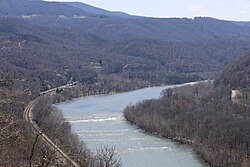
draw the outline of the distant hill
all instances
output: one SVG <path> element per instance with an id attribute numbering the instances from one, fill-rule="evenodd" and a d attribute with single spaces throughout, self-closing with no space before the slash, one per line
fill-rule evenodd
<path id="1" fill-rule="evenodd" d="M 5 16 L 29 16 L 33 17 L 41 15 L 44 16 L 59 15 L 68 17 L 77 16 L 93 16 L 97 15 L 110 16 L 124 18 L 130 18 L 134 17 L 122 12 L 112 12 L 91 6 L 83 3 L 77 2 L 48 2 L 40 0 L 1 0 L 0 3 L 0 15 Z"/>
<path id="2" fill-rule="evenodd" d="M 130 18 L 135 17 L 128 14 L 121 12 L 112 12 L 102 9 L 86 4 L 78 2 L 65 2 L 65 4 L 78 8 L 86 12 L 98 15 L 102 15 L 113 16 L 123 18 Z"/>
<path id="3" fill-rule="evenodd" d="M 246 26 L 250 27 L 250 22 L 237 22 L 237 24 L 244 26 Z"/>
<path id="4" fill-rule="evenodd" d="M 27 16 L 33 17 L 41 15 L 43 16 L 60 15 L 68 16 L 79 15 L 90 15 L 90 14 L 79 9 L 59 2 L 49 2 L 41 1 L 35 0 L 37 1 L 31 0 L 33 1 L 27 0 L 1 0 L 0 3 L 0 16 L 12 16 L 29 17 Z"/>
<path id="5" fill-rule="evenodd" d="M 126 18 L 118 16 L 117 14 L 80 3 L 71 3 L 19 0 L 2 0 L 0 6 L 0 16 L 2 20 L 0 28 L 0 34 L 3 40 L 10 41 L 10 45 L 2 44 L 3 50 L 0 50 L 1 54 L 6 58 L 5 65 L 15 73 L 22 70 L 22 74 L 33 75 L 39 73 L 42 80 L 49 80 L 53 83 L 54 78 L 60 78 L 57 82 L 66 82 L 68 79 L 66 73 L 71 75 L 80 80 L 85 82 L 88 80 L 82 76 L 83 73 L 89 74 L 96 79 L 98 74 L 107 75 L 117 75 L 126 79 L 143 81 L 155 84 L 168 83 L 178 83 L 196 79 L 211 77 L 218 71 L 241 55 L 250 50 L 250 29 L 235 22 L 199 17 L 193 19 L 181 18 L 164 19 L 140 17 L 133 17 L 125 14 Z M 90 65 L 100 60 L 104 62 L 102 69 L 97 72 Z M 22 48 L 20 51 L 19 43 L 25 41 L 21 44 Z M 46 71 L 55 71 L 49 74 Z M 91 82 L 97 81 L 92 79 Z"/>
<path id="6" fill-rule="evenodd" d="M 91 16 L 84 19 L 77 19 L 71 18 L 67 19 L 49 18 L 34 18 L 27 20 L 31 23 L 40 25 L 45 26 L 57 28 L 68 27 L 80 29 L 84 31 L 98 36 L 107 40 L 114 41 L 125 41 L 142 39 L 167 41 L 184 42 L 196 41 L 228 39 L 232 40 L 237 39 L 246 40 L 250 40 L 250 29 L 247 27 L 243 27 L 239 25 L 234 22 L 219 20 L 210 18 L 180 19 L 169 19 L 147 18 L 142 17 L 125 19 L 121 18 L 113 17 L 97 17 Z"/>
<path id="7" fill-rule="evenodd" d="M 206 18 L 198 17 L 193 19 L 181 18 L 163 19 L 155 18 L 135 17 L 122 13 L 110 12 L 102 9 L 96 8 L 86 4 L 74 2 L 67 3 L 57 2 L 34 1 L 24 0 L 2 0 L 0 3 L 0 16 L 14 16 L 20 17 L 31 23 L 51 28 L 76 28 L 100 37 L 107 40 L 114 41 L 125 41 L 142 39 L 145 40 L 159 40 L 179 42 L 201 41 L 208 40 L 218 40 L 227 39 L 232 40 L 237 39 L 246 40 L 250 40 L 250 30 L 247 26 L 243 28 L 236 22 L 219 20 L 211 18 Z"/>
<path id="8" fill-rule="evenodd" d="M 250 40 L 250 32 L 249 28 L 240 26 L 238 22 L 224 21 L 211 18 L 205 18 L 199 17 L 192 19 L 181 18 L 163 19 L 155 18 L 135 17 L 122 13 L 112 12 L 90 6 L 86 4 L 74 2 L 65 3 L 59 2 L 31 1 L 27 0 L 2 0 L 0 3 L 0 16 L 14 16 L 20 17 L 31 23 L 51 28 L 77 28 L 107 40 L 124 41 L 143 39 L 182 42 L 211 40 L 232 39 Z"/>

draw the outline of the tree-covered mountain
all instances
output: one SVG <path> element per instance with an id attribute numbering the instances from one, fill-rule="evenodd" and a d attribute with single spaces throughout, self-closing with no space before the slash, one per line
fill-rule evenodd
<path id="1" fill-rule="evenodd" d="M 0 15 L 3 16 L 15 17 L 15 16 L 27 18 L 31 17 L 42 16 L 57 16 L 62 15 L 66 16 L 81 15 L 89 15 L 88 13 L 83 11 L 83 10 L 78 9 L 62 3 L 56 2 L 35 1 L 25 0 L 1 0 L 0 3 Z"/>
<path id="2" fill-rule="evenodd" d="M 99 8 L 86 4 L 78 2 L 65 2 L 65 4 L 78 8 L 86 12 L 98 15 L 102 15 L 118 17 L 123 18 L 131 18 L 136 16 L 132 16 L 128 14 L 121 12 L 116 12 L 118 11 L 112 12 Z"/>
<path id="3" fill-rule="evenodd" d="M 47 82 L 54 86 L 66 82 L 71 78 L 85 82 L 96 82 L 99 75 L 118 75 L 124 79 L 137 80 L 151 84 L 172 83 L 178 83 L 203 78 L 212 77 L 215 72 L 221 69 L 227 64 L 250 49 L 250 29 L 234 22 L 218 20 L 212 18 L 178 19 L 161 19 L 140 17 L 126 18 L 116 17 L 106 14 L 98 13 L 99 9 L 94 8 L 91 14 L 92 7 L 77 3 L 77 5 L 84 6 L 89 9 L 80 8 L 63 3 L 57 2 L 34 1 L 22 0 L 2 0 L 0 7 L 0 15 L 2 16 L 0 28 L 2 39 L 2 48 L 1 52 L 6 68 L 12 69 L 12 73 L 21 73 L 25 76 L 31 73 L 39 76 L 42 82 Z M 103 63 L 101 68 L 98 72 L 89 64 L 98 62 L 100 59 Z M 23 75 L 15 75 L 21 79 Z M 89 74 L 85 78 L 83 74 Z M 54 71 L 49 73 L 45 71 Z"/>
<path id="4" fill-rule="evenodd" d="M 250 31 L 248 27 L 240 25 L 234 22 L 228 21 L 219 20 L 211 18 L 196 18 L 192 19 L 182 18 L 172 18 L 166 19 L 152 18 L 148 18 L 142 17 L 125 19 L 121 18 L 105 16 L 86 16 L 85 18 L 81 18 L 67 17 L 63 18 L 55 17 L 34 17 L 30 19 L 26 19 L 31 23 L 36 24 L 43 26 L 58 28 L 67 27 L 82 29 L 86 32 L 100 36 L 102 38 L 112 41 L 126 41 L 138 39 L 143 39 L 167 41 L 184 42 L 202 41 L 211 40 L 219 40 L 223 39 L 232 40 L 238 39 L 245 40 L 249 40 L 250 33 L 248 32 Z"/>
<path id="5" fill-rule="evenodd" d="M 114 17 L 107 13 L 103 15 L 102 10 L 80 3 L 73 3 L 74 5 L 66 3 L 22 0 L 1 0 L 0 11 L 1 18 L 0 27 L 1 45 L 2 69 L 1 75 L 7 77 L 3 74 L 8 70 L 11 77 L 17 76 L 20 79 L 29 78 L 31 75 L 38 76 L 42 84 L 55 86 L 66 82 L 72 77 L 76 80 L 89 83 L 95 83 L 98 79 L 98 75 L 116 75 L 124 79 L 133 80 L 138 80 L 150 84 L 177 83 L 211 77 L 219 70 L 239 56 L 250 50 L 250 29 L 235 22 L 229 21 L 218 20 L 211 18 L 197 18 L 191 19 L 181 18 L 163 19 L 139 17 L 124 18 L 122 17 Z M 103 62 L 101 67 L 98 71 L 92 65 L 100 61 Z M 42 86 L 41 89 L 47 88 Z"/>
<path id="6" fill-rule="evenodd" d="M 244 26 L 248 26 L 249 27 L 250 26 L 250 22 L 238 22 L 238 24 Z"/>
<path id="7" fill-rule="evenodd" d="M 151 39 L 168 41 L 183 42 L 207 40 L 228 39 L 243 39 L 248 40 L 250 35 L 248 27 L 242 26 L 236 22 L 219 20 L 211 18 L 207 18 L 197 17 L 193 19 L 181 18 L 172 18 L 166 19 L 139 17 L 134 17 L 127 19 L 112 16 L 108 10 L 106 15 L 99 11 L 100 9 L 81 3 L 70 3 L 50 2 L 40 1 L 18 0 L 2 0 L 0 7 L 1 7 L 0 14 L 2 16 L 11 16 L 20 17 L 27 20 L 26 21 L 48 27 L 64 28 L 68 27 L 72 28 L 76 27 L 105 39 L 118 41 L 140 39 Z"/>
<path id="8" fill-rule="evenodd" d="M 198 79 L 218 70 L 227 63 L 234 59 L 235 55 L 240 54 L 247 50 L 249 46 L 249 42 L 239 40 L 235 41 L 207 41 L 203 43 L 195 42 L 191 42 L 187 44 L 179 42 L 148 40 L 136 40 L 119 42 L 109 41 L 81 30 L 73 29 L 48 29 L 44 27 L 32 25 L 21 19 L 3 18 L 0 25 L 1 37 L 1 56 L 4 60 L 3 63 L 6 68 L 20 78 L 27 78 L 32 74 L 39 77 L 43 81 L 47 81 L 54 86 L 67 82 L 72 76 L 77 80 L 88 82 L 89 77 L 93 77 L 90 81 L 95 82 L 97 75 L 96 69 L 90 67 L 91 62 L 103 61 L 102 69 L 98 73 L 104 75 L 117 74 L 126 79 L 137 80 L 137 79 L 155 84 L 166 83 L 178 83 L 189 80 Z M 87 74 L 87 76 L 81 75 L 82 74 Z M 211 48 L 207 48 L 208 44 Z M 1 75 L 4 76 L 4 71 Z"/>

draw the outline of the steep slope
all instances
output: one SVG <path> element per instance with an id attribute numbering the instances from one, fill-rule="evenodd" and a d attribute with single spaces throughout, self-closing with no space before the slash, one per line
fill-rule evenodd
<path id="1" fill-rule="evenodd" d="M 233 41 L 225 39 L 223 40 L 212 40 L 192 42 L 187 43 L 183 42 L 170 42 L 151 40 L 138 40 L 119 42 L 114 43 L 106 48 L 109 52 L 115 53 L 148 59 L 153 60 L 157 60 L 163 66 L 168 70 L 175 69 L 174 71 L 177 69 L 178 72 L 201 72 L 216 71 L 222 68 L 226 64 L 234 59 L 235 55 L 239 55 L 249 50 L 249 46 L 250 42 L 243 40 L 237 40 Z"/>
<path id="2" fill-rule="evenodd" d="M 231 64 L 226 67 L 225 68 L 220 74 L 217 78 L 215 83 L 217 84 L 215 85 L 223 84 L 223 85 L 231 87 L 232 89 L 241 88 L 246 88 L 250 86 L 250 53 L 249 53 L 244 56 L 240 57 L 238 60 Z"/>

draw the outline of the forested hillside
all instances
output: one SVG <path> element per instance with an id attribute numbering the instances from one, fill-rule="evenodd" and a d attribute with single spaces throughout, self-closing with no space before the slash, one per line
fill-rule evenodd
<path id="1" fill-rule="evenodd" d="M 249 48 L 249 41 L 240 39 L 234 40 L 225 39 L 189 42 L 180 42 L 152 40 L 134 40 L 118 42 L 108 40 L 78 29 L 67 29 L 69 28 L 54 29 L 28 24 L 25 20 L 17 18 L 2 18 L 0 23 L 1 37 L 1 53 L 3 68 L 10 71 L 9 77 L 14 75 L 19 79 L 31 78 L 29 75 L 38 76 L 42 83 L 41 90 L 45 90 L 48 84 L 53 87 L 57 85 L 64 84 L 72 78 L 85 83 L 96 83 L 102 76 L 113 75 L 117 75 L 124 80 L 128 79 L 136 82 L 139 80 L 149 84 L 178 83 L 196 80 L 213 76 L 213 74 L 240 54 L 246 52 Z M 98 70 L 93 64 L 98 64 L 101 59 L 102 65 Z"/>
<path id="2" fill-rule="evenodd" d="M 81 9 L 86 12 L 98 15 L 102 15 L 102 17 L 112 16 L 117 17 L 126 18 L 130 18 L 135 17 L 128 14 L 121 12 L 116 12 L 118 11 L 112 12 L 108 11 L 103 9 L 97 8 L 93 6 L 86 4 L 78 2 L 66 2 L 64 3 L 74 7 Z"/>
<path id="3" fill-rule="evenodd" d="M 81 15 L 89 15 L 85 12 L 81 10 L 62 3 L 54 2 L 50 2 L 50 3 L 42 1 L 42 0 L 37 1 L 23 0 L 1 0 L 0 3 L 0 15 L 5 16 L 13 16 L 11 17 L 19 16 L 25 18 L 34 17 L 43 15 L 44 16 L 51 16 L 60 15 L 62 14 L 66 16 Z"/>
<path id="4" fill-rule="evenodd" d="M 2 17 L 0 24 L 1 36 L 1 56 L 4 60 L 3 63 L 6 68 L 13 73 L 23 73 L 24 76 L 32 74 L 39 77 L 42 83 L 41 90 L 47 89 L 48 84 L 53 87 L 67 82 L 71 78 L 84 82 L 90 83 L 94 83 L 104 76 L 109 75 L 117 75 L 123 80 L 131 80 L 136 82 L 140 81 L 148 84 L 177 83 L 203 79 L 204 78 L 213 77 L 214 73 L 222 68 L 237 57 L 250 49 L 250 29 L 237 23 L 209 18 L 181 19 L 160 19 L 140 17 L 124 18 L 111 16 L 108 11 L 104 16 L 98 9 L 82 4 L 72 4 L 53 2 L 18 0 L 2 0 L 0 7 L 0 14 Z M 102 63 L 98 71 L 95 65 L 97 65 L 100 60 Z M 23 76 L 17 74 L 20 79 Z"/>
<path id="5" fill-rule="evenodd" d="M 224 167 L 236 166 L 243 167 L 249 166 L 250 161 L 249 152 L 250 154 L 249 143 L 249 120 L 250 110 L 249 105 L 249 78 L 250 73 L 249 68 L 249 53 L 240 58 L 235 62 L 227 66 L 217 77 L 214 82 L 208 81 L 185 87 L 166 90 L 162 93 L 162 98 L 155 100 L 149 100 L 141 102 L 133 106 L 128 106 L 124 111 L 124 115 L 128 121 L 151 133 L 159 135 L 192 145 L 195 150 L 209 163 L 213 166 Z M 231 89 L 238 89 L 244 96 L 238 101 L 231 98 Z"/>
<path id="6" fill-rule="evenodd" d="M 56 45 L 58 47 L 46 48 L 47 53 L 52 49 L 54 54 L 47 59 L 42 56 L 38 58 L 55 63 L 51 59 L 56 59 L 62 68 L 64 62 L 75 65 L 71 69 L 76 73 L 85 69 L 75 67 L 86 66 L 91 62 L 98 62 L 100 58 L 105 63 L 101 72 L 107 74 L 118 74 L 127 79 L 137 79 L 152 83 L 175 83 L 212 76 L 212 73 L 221 69 L 226 64 L 230 62 L 243 53 L 249 50 L 250 29 L 232 22 L 218 20 L 210 18 L 180 19 L 159 19 L 139 17 L 127 18 L 114 17 L 106 14 L 105 17 L 97 12 L 89 13 L 91 8 L 89 5 L 87 11 L 84 11 L 85 7 L 79 8 L 80 4 L 74 5 L 36 1 L 21 0 L 16 3 L 13 0 L 13 4 L 9 1 L 2 1 L 4 10 L 0 14 L 4 17 L 11 16 L 20 18 L 20 22 L 30 27 L 30 29 L 25 31 L 24 35 L 30 33 L 34 36 L 39 36 L 35 29 L 39 29 L 43 33 L 47 33 L 45 41 L 51 46 Z M 46 12 L 41 10 L 46 7 Z M 81 61 L 74 62 L 77 58 Z M 58 57 L 59 52 L 63 53 Z M 39 11 L 35 9 L 39 7 Z M 147 74 L 143 73 L 147 70 Z M 13 22 L 9 20 L 6 22 Z"/>
<path id="7" fill-rule="evenodd" d="M 222 84 L 228 86 L 229 86 L 234 89 L 241 88 L 246 88 L 250 86 L 250 53 L 249 53 L 237 60 L 236 62 L 229 65 L 219 74 L 215 83 L 218 84 Z"/>
<path id="8" fill-rule="evenodd" d="M 249 135 L 250 126 L 249 121 L 250 111 L 249 107 L 240 104 L 234 103 L 230 100 L 230 94 L 231 90 L 224 86 L 220 86 L 216 88 L 213 87 L 212 82 L 204 82 L 195 85 L 182 87 L 164 91 L 161 98 L 156 100 L 149 100 L 141 102 L 133 106 L 128 106 L 124 111 L 124 115 L 127 120 L 150 133 L 172 139 L 181 142 L 190 144 L 211 166 L 222 167 L 248 167 L 250 162 Z"/>

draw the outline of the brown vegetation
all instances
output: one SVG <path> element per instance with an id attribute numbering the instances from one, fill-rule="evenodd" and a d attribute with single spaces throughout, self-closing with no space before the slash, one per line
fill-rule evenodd
<path id="1" fill-rule="evenodd" d="M 235 104 L 230 100 L 230 94 L 231 90 L 224 86 L 214 88 L 210 82 L 206 82 L 191 86 L 186 86 L 182 88 L 177 88 L 164 91 L 161 98 L 157 100 L 149 100 L 141 102 L 133 106 L 128 106 L 124 111 L 124 115 L 128 121 L 151 133 L 157 134 L 169 138 L 191 144 L 199 154 L 213 166 L 224 167 L 248 166 L 250 162 L 250 148 L 249 144 L 250 130 L 250 126 L 249 122 L 250 116 L 250 108 L 241 105 Z"/>
<path id="2" fill-rule="evenodd" d="M 1 98 L 0 105 L 1 109 L 0 118 L 0 166 L 67 166 L 70 164 L 66 164 L 59 159 L 55 151 L 45 144 L 41 137 L 35 134 L 29 125 L 22 118 L 23 110 L 29 99 L 22 91 L 18 95 L 18 90 L 12 91 L 7 89 L 1 89 Z M 41 128 L 53 141 L 55 143 L 81 166 L 86 167 L 121 167 L 121 162 L 119 157 L 115 152 L 113 148 L 100 148 L 97 154 L 93 154 L 90 150 L 86 148 L 84 142 L 80 141 L 77 135 L 72 132 L 70 124 L 66 121 L 61 112 L 54 108 L 51 104 L 52 99 L 47 99 L 41 96 L 34 110 L 35 120 Z M 18 103 L 19 101 L 20 105 L 13 105 Z"/>
<path id="3" fill-rule="evenodd" d="M 242 56 L 243 57 L 238 58 L 238 60 L 233 63 L 226 66 L 222 72 L 218 75 L 216 80 L 215 85 L 220 85 L 220 84 L 224 85 L 229 86 L 233 89 L 244 88 L 246 88 L 250 86 L 250 52 Z"/>

